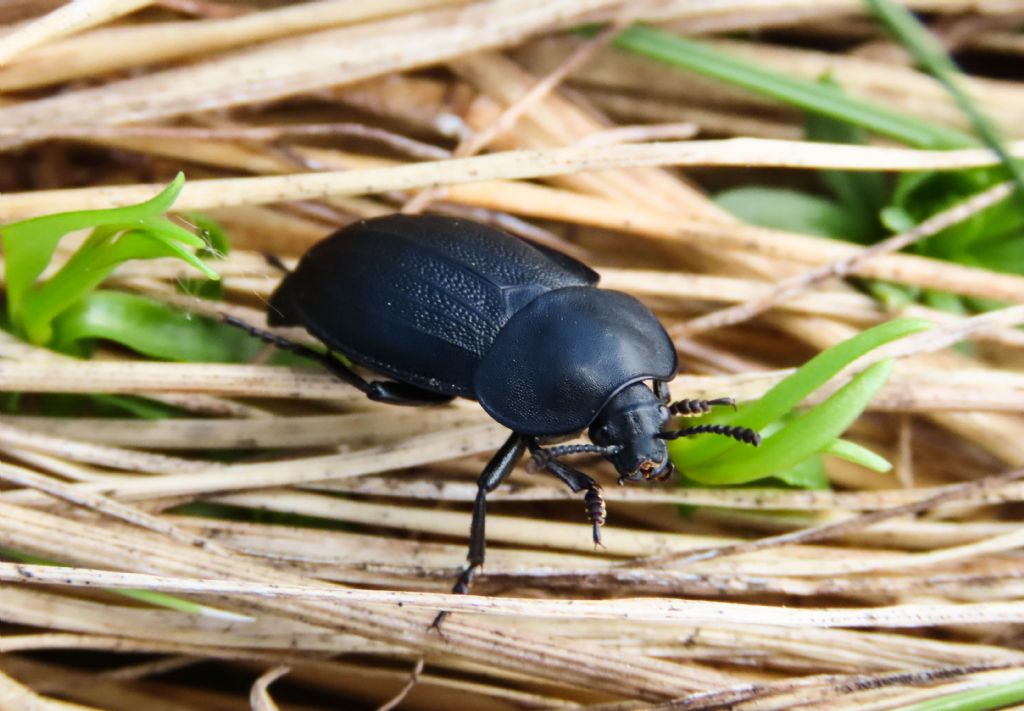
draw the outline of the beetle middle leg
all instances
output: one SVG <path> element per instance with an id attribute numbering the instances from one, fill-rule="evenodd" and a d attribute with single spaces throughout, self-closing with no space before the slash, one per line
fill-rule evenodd
<path id="1" fill-rule="evenodd" d="M 596 545 L 602 545 L 600 528 L 606 523 L 606 508 L 599 484 L 589 476 L 563 463 L 556 458 L 556 454 L 565 449 L 579 449 L 579 453 L 590 451 L 589 445 L 569 445 L 565 447 L 555 447 L 548 449 L 541 447 L 535 438 L 529 443 L 531 454 L 538 466 L 548 471 L 565 483 L 574 492 L 586 490 L 584 501 L 589 519 L 593 527 L 593 540 Z"/>
<path id="2" fill-rule="evenodd" d="M 467 558 L 468 564 L 459 575 L 453 588 L 452 592 L 456 594 L 466 594 L 476 573 L 484 564 L 486 549 L 485 529 L 486 509 L 486 495 L 498 487 L 510 474 L 526 450 L 528 438 L 518 433 L 513 433 L 489 461 L 478 479 L 478 488 L 474 504 L 470 530 L 469 552 Z M 438 629 L 449 613 L 444 611 L 438 613 L 431 626 Z"/>
<path id="3" fill-rule="evenodd" d="M 252 336 L 281 349 L 320 363 L 338 378 L 358 389 L 372 400 L 389 404 L 418 406 L 442 404 L 453 400 L 452 396 L 434 393 L 410 384 L 392 381 L 367 381 L 339 360 L 328 353 L 322 353 L 312 348 L 251 325 L 233 316 L 224 316 L 223 320 L 227 324 L 243 330 Z"/>

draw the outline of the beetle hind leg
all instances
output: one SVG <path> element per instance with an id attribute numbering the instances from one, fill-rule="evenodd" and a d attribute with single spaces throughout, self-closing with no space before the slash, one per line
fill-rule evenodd
<path id="1" fill-rule="evenodd" d="M 524 453 L 527 446 L 526 437 L 514 432 L 490 460 L 478 479 L 478 488 L 474 504 L 470 530 L 469 552 L 467 558 L 468 564 L 460 573 L 452 590 L 453 594 L 467 594 L 473 579 L 484 563 L 486 550 L 485 528 L 486 510 L 486 495 L 500 485 L 509 475 Z M 441 610 L 432 622 L 431 627 L 440 630 L 440 626 L 450 612 Z"/>
<path id="2" fill-rule="evenodd" d="M 281 349 L 320 363 L 338 378 L 361 391 L 371 400 L 389 404 L 417 406 L 442 404 L 453 400 L 452 396 L 435 393 L 406 383 L 391 381 L 367 381 L 335 357 L 329 353 L 322 353 L 305 345 L 295 342 L 263 329 L 258 328 L 235 317 L 226 315 L 222 319 L 227 324 L 240 329 L 252 336 Z"/>

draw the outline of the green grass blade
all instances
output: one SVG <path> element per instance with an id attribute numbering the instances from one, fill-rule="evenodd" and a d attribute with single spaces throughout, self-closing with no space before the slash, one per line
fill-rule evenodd
<path id="1" fill-rule="evenodd" d="M 828 490 L 831 486 L 820 457 L 816 456 L 810 456 L 791 468 L 774 474 L 770 481 L 777 480 L 790 487 L 808 490 Z"/>
<path id="2" fill-rule="evenodd" d="M 972 123 L 977 133 L 986 145 L 996 153 L 1016 183 L 1019 198 L 1024 196 L 1024 169 L 1009 153 L 996 127 L 981 111 L 962 85 L 960 70 L 941 45 L 907 8 L 889 0 L 865 0 L 875 15 L 923 67 L 942 84 Z"/>
<path id="3" fill-rule="evenodd" d="M 59 316 L 53 323 L 55 349 L 70 353 L 83 353 L 82 343 L 97 339 L 111 340 L 150 357 L 183 362 L 247 362 L 258 354 L 263 345 L 243 332 L 210 319 L 185 313 L 143 296 L 120 292 L 99 290 L 86 295 Z"/>
<path id="4" fill-rule="evenodd" d="M 947 695 L 939 698 L 899 707 L 896 711 L 986 711 L 1014 707 L 1024 702 L 1024 679 L 1017 679 L 1012 681 L 981 688 L 967 690 Z"/>
<path id="5" fill-rule="evenodd" d="M 775 386 L 757 401 L 741 405 L 738 412 L 723 414 L 717 421 L 748 427 L 759 431 L 786 414 L 845 367 L 866 353 L 886 343 L 931 328 L 931 323 L 922 319 L 906 318 L 894 320 L 878 325 L 824 351 L 799 368 L 796 372 Z M 677 440 L 669 444 L 672 458 L 681 469 L 686 470 L 736 447 L 745 446 L 724 438 L 706 437 L 689 441 Z"/>
<path id="6" fill-rule="evenodd" d="M 54 251 L 61 238 L 68 233 L 105 224 L 137 224 L 149 217 L 166 212 L 180 193 L 185 181 L 183 173 L 179 173 L 165 189 L 151 199 L 139 204 L 116 208 L 61 213 L 29 219 L 0 228 L 3 244 L 7 290 L 8 312 L 13 323 L 19 321 L 18 311 L 25 295 L 50 262 Z"/>
<path id="7" fill-rule="evenodd" d="M 845 439 L 836 439 L 819 450 L 819 454 L 828 454 L 859 465 L 876 472 L 884 473 L 892 470 L 892 464 L 883 457 L 860 445 Z"/>
<path id="8" fill-rule="evenodd" d="M 794 78 L 737 58 L 705 44 L 666 33 L 649 27 L 633 26 L 620 33 L 613 42 L 616 47 L 661 61 L 744 89 L 806 111 L 817 113 L 850 123 L 910 145 L 925 148 L 959 148 L 977 145 L 975 140 L 959 131 L 891 111 L 883 106 L 851 98 L 834 89 L 815 82 Z"/>
<path id="9" fill-rule="evenodd" d="M 705 484 L 724 485 L 742 484 L 794 468 L 804 460 L 827 446 L 850 426 L 889 376 L 893 366 L 892 359 L 886 359 L 867 368 L 829 398 L 809 411 L 799 416 L 776 433 L 764 440 L 759 448 L 738 448 L 704 466 L 687 467 L 684 471 L 687 476 Z"/>
<path id="10" fill-rule="evenodd" d="M 252 621 L 251 617 L 233 612 L 211 607 L 191 600 L 155 591 L 117 588 L 108 591 L 155 607 L 159 607 L 198 616 L 246 622 Z"/>
<path id="11" fill-rule="evenodd" d="M 823 197 L 791 189 L 762 186 L 745 186 L 722 191 L 714 196 L 715 203 L 746 222 L 763 227 L 834 238 L 846 238 L 851 232 L 858 233 L 859 226 L 842 207 Z"/>

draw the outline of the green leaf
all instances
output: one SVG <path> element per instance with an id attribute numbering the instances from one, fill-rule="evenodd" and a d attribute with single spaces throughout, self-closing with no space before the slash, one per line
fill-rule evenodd
<path id="1" fill-rule="evenodd" d="M 120 292 L 98 290 L 83 297 L 54 321 L 54 347 L 65 352 L 80 353 L 88 350 L 88 341 L 99 338 L 114 341 L 145 355 L 166 360 L 194 362 L 246 362 L 255 356 L 264 346 L 243 332 L 210 319 L 182 312 L 146 297 Z"/>
<path id="2" fill-rule="evenodd" d="M 168 418 L 184 412 L 181 408 L 159 401 L 139 396 L 103 394 L 81 395 L 95 411 L 100 416 L 108 415 L 118 417 L 126 415 L 140 419 L 155 420 Z M 81 416 L 87 406 L 83 404 L 75 408 L 73 416 Z"/>
<path id="3" fill-rule="evenodd" d="M 1016 184 L 1019 198 L 1024 196 L 1024 168 L 1011 156 L 994 124 L 987 118 L 968 94 L 961 82 L 961 72 L 942 45 L 907 8 L 890 0 L 866 0 L 876 16 L 921 65 L 944 86 L 970 120 L 985 144 L 997 154 L 1004 167 Z"/>
<path id="4" fill-rule="evenodd" d="M 876 472 L 883 473 L 890 471 L 893 467 L 886 459 L 859 444 L 843 439 L 837 439 L 820 449 L 818 453 L 834 456 L 859 465 Z"/>
<path id="5" fill-rule="evenodd" d="M 886 343 L 931 328 L 931 323 L 922 319 L 905 318 L 889 321 L 867 330 L 822 352 L 774 387 L 757 401 L 742 404 L 736 413 L 724 413 L 718 421 L 750 428 L 759 431 L 786 414 L 845 367 L 866 353 Z M 671 442 L 669 447 L 673 460 L 681 470 L 688 472 L 693 468 L 727 451 L 746 446 L 724 438 L 706 437 Z"/>
<path id="6" fill-rule="evenodd" d="M 951 172 L 905 174 L 899 178 L 892 199 L 892 204 L 883 211 L 883 219 L 894 231 L 906 231 L 936 213 L 949 208 L 1003 181 L 1006 177 L 1001 171 L 990 169 L 973 169 Z M 983 245 L 1013 244 L 1019 242 L 1024 228 L 1024 213 L 1014 200 L 1003 200 L 917 244 L 913 248 L 921 254 L 974 266 Z M 994 269 L 1005 271 L 995 263 Z"/>
<path id="7" fill-rule="evenodd" d="M 868 279 L 860 282 L 866 291 L 883 305 L 888 311 L 898 311 L 914 302 L 920 294 L 920 288 L 885 281 Z"/>
<path id="8" fill-rule="evenodd" d="M 790 470 L 828 445 L 850 426 L 888 377 L 894 364 L 890 358 L 871 365 L 826 400 L 809 411 L 798 416 L 779 431 L 764 440 L 759 448 L 747 448 L 733 452 L 735 456 L 725 457 L 698 467 L 689 466 L 685 469 L 687 476 L 707 484 L 724 485 L 744 483 Z"/>
<path id="9" fill-rule="evenodd" d="M 826 199 L 810 194 L 783 188 L 749 186 L 727 190 L 715 195 L 714 200 L 721 207 L 749 223 L 763 227 L 836 238 L 846 238 L 849 232 L 858 230 L 860 225 L 849 219 L 847 214 L 841 207 Z"/>
<path id="10" fill-rule="evenodd" d="M 153 198 L 140 204 L 110 209 L 67 212 L 33 218 L 0 228 L 5 258 L 8 313 L 12 323 L 20 323 L 19 307 L 24 303 L 24 297 L 49 263 L 60 239 L 69 233 L 106 224 L 120 224 L 129 227 L 140 224 L 148 217 L 166 212 L 176 199 L 184 184 L 184 175 L 180 172 L 167 187 Z"/>
<path id="11" fill-rule="evenodd" d="M 967 315 L 967 309 L 962 299 L 957 295 L 947 291 L 927 289 L 922 292 L 922 300 L 928 306 L 934 309 L 960 315 Z"/>
<path id="12" fill-rule="evenodd" d="M 218 276 L 190 250 L 206 246 L 205 241 L 162 216 L 181 190 L 185 178 L 180 173 L 166 189 L 149 201 L 120 208 L 72 212 L 35 218 L 4 227 L 2 231 L 6 260 L 8 312 L 12 328 L 32 343 L 46 346 L 53 336 L 52 323 L 55 318 L 104 281 L 119 264 L 127 260 L 173 257 L 183 260 L 215 280 Z M 69 232 L 88 227 L 95 228 L 82 245 L 55 274 L 44 283 L 36 285 L 36 281 L 51 260 L 59 240 Z"/>
<path id="13" fill-rule="evenodd" d="M 118 588 L 112 588 L 108 591 L 153 606 L 199 616 L 248 622 L 251 618 L 241 614 L 212 607 L 183 598 L 156 591 Z"/>
<path id="14" fill-rule="evenodd" d="M 925 148 L 957 148 L 977 145 L 974 140 L 959 131 L 892 111 L 881 105 L 848 97 L 831 87 L 792 77 L 735 57 L 709 45 L 644 26 L 633 26 L 620 33 L 613 42 L 616 47 L 670 64 L 779 101 L 790 106 L 838 119 L 913 146 Z"/>
<path id="15" fill-rule="evenodd" d="M 786 471 L 776 473 L 773 478 L 779 480 L 786 485 L 796 488 L 808 490 L 830 490 L 830 483 L 820 458 L 816 456 L 810 456 Z"/>
<path id="16" fill-rule="evenodd" d="M 890 189 L 886 176 L 879 172 L 822 170 L 817 172 L 824 184 L 835 196 L 846 217 L 847 224 L 843 233 L 834 236 L 864 244 L 870 244 L 882 238 L 885 231 L 878 216 L 889 200 Z M 866 142 L 865 132 L 859 127 L 837 119 L 819 114 L 809 113 L 805 121 L 805 135 L 811 141 L 860 145 Z M 831 79 L 826 78 L 823 83 L 840 89 Z"/>

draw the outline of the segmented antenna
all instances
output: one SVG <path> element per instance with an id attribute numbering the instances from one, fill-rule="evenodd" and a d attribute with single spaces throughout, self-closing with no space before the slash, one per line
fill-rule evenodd
<path id="1" fill-rule="evenodd" d="M 730 397 L 725 397 L 710 400 L 686 399 L 675 402 L 668 405 L 669 412 L 674 415 L 693 416 L 705 414 L 711 411 L 713 407 L 720 406 L 731 406 L 735 411 L 736 407 L 735 399 Z"/>
<path id="2" fill-rule="evenodd" d="M 761 439 L 758 433 L 748 428 L 719 424 L 704 424 L 678 430 L 658 433 L 656 436 L 661 439 L 670 440 L 698 434 L 716 434 L 732 438 L 740 442 L 756 446 L 760 444 Z"/>

